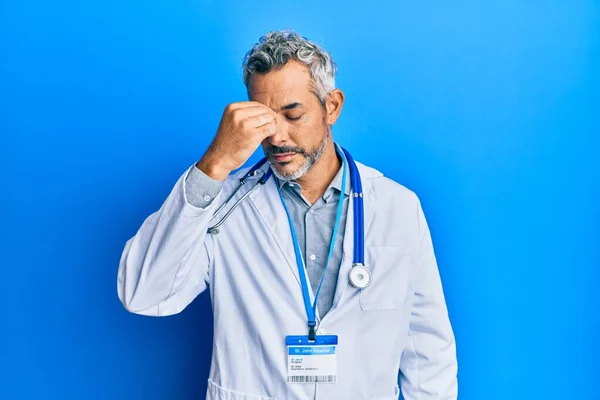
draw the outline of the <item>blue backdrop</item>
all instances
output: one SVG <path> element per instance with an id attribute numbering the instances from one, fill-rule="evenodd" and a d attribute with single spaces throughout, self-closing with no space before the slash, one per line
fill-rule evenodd
<path id="1" fill-rule="evenodd" d="M 328 2 L 166 1 L 4 1 L 0 2 L 0 91 L 1 251 L 0 399 L 203 399 L 211 352 L 212 329 L 209 296 L 204 294 L 179 316 L 155 319 L 127 314 L 116 297 L 116 274 L 121 249 L 146 216 L 158 208 L 181 173 L 202 155 L 213 135 L 225 104 L 246 99 L 240 69 L 243 53 L 268 30 L 291 27 L 325 46 L 339 63 L 338 86 L 346 92 L 347 102 L 333 135 L 359 159 L 418 192 L 431 226 L 457 342 L 461 399 L 600 399 L 597 383 L 600 326 L 598 284 L 600 261 L 598 232 L 600 100 L 600 4 L 596 1 L 432 1 Z"/>

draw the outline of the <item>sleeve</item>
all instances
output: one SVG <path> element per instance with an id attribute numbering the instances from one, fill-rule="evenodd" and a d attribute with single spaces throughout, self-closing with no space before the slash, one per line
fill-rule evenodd
<path id="1" fill-rule="evenodd" d="M 416 265 L 416 270 L 413 283 L 413 305 L 409 329 L 408 343 L 401 360 L 400 379 L 402 393 L 405 400 L 457 400 L 458 392 L 456 346 L 453 331 L 451 327 L 429 229 L 422 210 L 420 202 L 417 202 L 418 235 Z"/>
<path id="2" fill-rule="evenodd" d="M 198 208 L 205 208 L 212 203 L 212 202 L 221 190 L 223 185 L 223 181 L 213 179 L 204 173 L 195 166 L 192 166 L 185 180 L 185 189 L 188 202 L 192 205 Z"/>
<path id="3" fill-rule="evenodd" d="M 220 194 L 204 208 L 194 206 L 188 199 L 186 180 L 193 168 L 189 168 L 179 179 L 160 209 L 146 219 L 133 237 L 127 241 L 121 256 L 117 279 L 117 290 L 120 301 L 127 310 L 133 313 L 152 316 L 164 316 L 179 313 L 199 294 L 206 289 L 211 265 L 211 251 L 210 240 L 206 240 L 206 232 L 219 200 Z"/>

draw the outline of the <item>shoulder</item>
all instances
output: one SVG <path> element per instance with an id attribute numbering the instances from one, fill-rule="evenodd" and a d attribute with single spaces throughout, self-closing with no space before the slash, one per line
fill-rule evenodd
<path id="1" fill-rule="evenodd" d="M 386 176 L 378 170 L 357 161 L 357 163 L 363 184 L 363 191 L 379 200 L 397 205 L 416 205 L 419 200 L 415 192 L 398 182 Z"/>
<path id="2" fill-rule="evenodd" d="M 378 232 L 369 239 L 371 243 L 384 244 L 391 246 L 398 246 L 402 243 L 411 244 L 418 236 L 419 229 L 418 212 L 420 205 L 418 197 L 412 190 L 390 178 L 386 177 L 380 171 L 357 162 L 363 183 L 363 193 L 366 218 L 371 228 L 371 232 Z"/>

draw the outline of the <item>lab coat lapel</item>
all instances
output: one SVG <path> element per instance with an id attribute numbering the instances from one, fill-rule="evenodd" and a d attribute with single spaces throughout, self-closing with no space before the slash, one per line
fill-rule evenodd
<path id="1" fill-rule="evenodd" d="M 348 200 L 349 202 L 347 209 L 347 213 L 342 250 L 342 259 L 339 271 L 336 289 L 333 304 L 332 310 L 337 307 L 349 283 L 348 278 L 352 266 L 354 241 L 353 233 L 354 227 L 354 206 L 351 195 Z"/>
<path id="2" fill-rule="evenodd" d="M 286 212 L 282 204 L 275 179 L 271 177 L 262 188 L 253 192 L 249 197 L 256 210 L 260 215 L 262 220 L 270 233 L 272 238 L 283 255 L 291 271 L 294 275 L 299 285 L 300 283 L 289 222 L 286 216 Z M 264 167 L 262 169 L 264 173 L 268 167 Z"/>

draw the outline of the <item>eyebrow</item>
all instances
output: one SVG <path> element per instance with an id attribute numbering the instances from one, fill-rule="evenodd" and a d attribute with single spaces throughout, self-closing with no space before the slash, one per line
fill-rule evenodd
<path id="1" fill-rule="evenodd" d="M 282 107 L 281 106 L 281 111 L 289 110 L 292 109 L 296 108 L 300 106 L 302 106 L 302 104 L 298 102 L 294 102 L 286 105 Z"/>

